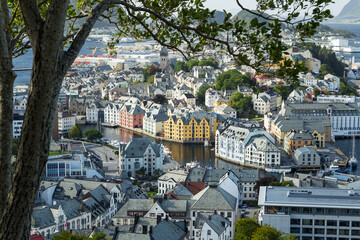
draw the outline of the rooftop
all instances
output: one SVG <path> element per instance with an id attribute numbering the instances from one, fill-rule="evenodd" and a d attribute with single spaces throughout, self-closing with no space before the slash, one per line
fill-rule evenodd
<path id="1" fill-rule="evenodd" d="M 323 188 L 306 188 L 284 187 L 260 187 L 258 206 L 283 206 L 306 207 L 346 208 L 360 209 L 360 191 L 356 190 L 343 189 Z"/>

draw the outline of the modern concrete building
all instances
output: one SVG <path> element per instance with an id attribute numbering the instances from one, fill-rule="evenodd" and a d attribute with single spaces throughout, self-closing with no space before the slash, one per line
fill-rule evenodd
<path id="1" fill-rule="evenodd" d="M 267 224 L 274 227 L 283 232 L 295 234 L 301 240 L 310 240 L 331 239 L 338 240 L 353 239 L 360 239 L 360 192 L 356 190 L 324 188 L 300 188 L 278 187 L 269 187 L 260 187 L 258 204 L 260 208 L 258 221 L 263 225 Z"/>

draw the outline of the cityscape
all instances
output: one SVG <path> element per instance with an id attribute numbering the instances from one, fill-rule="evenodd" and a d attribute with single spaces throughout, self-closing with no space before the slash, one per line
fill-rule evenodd
<path id="1" fill-rule="evenodd" d="M 256 240 L 260 239 L 305 240 L 360 240 L 360 110 L 360 28 L 358 14 L 360 3 L 356 0 L 342 2 L 299 0 L 271 3 L 260 0 L 245 6 L 237 0 L 238 11 L 233 15 L 219 9 L 211 13 L 202 4 L 211 5 L 212 1 L 106 1 L 98 2 L 75 1 L 63 9 L 63 22 L 60 32 L 47 32 L 46 25 L 63 5 L 49 2 L 49 6 L 36 2 L 19 0 L 17 7 L 5 2 L 0 4 L 0 165 L 2 169 L 0 183 L 0 239 L 63 240 L 143 240 Z M 35 5 L 43 26 L 33 30 L 31 23 L 37 17 L 26 11 Z M 2 34 L 5 25 L 12 27 L 19 38 Z M 10 39 L 14 41 L 6 51 L 3 44 Z M 92 20 L 100 9 L 105 13 L 97 16 L 101 21 Z M 4 9 L 8 9 L 10 18 L 2 17 Z M 7 75 L 6 67 L 11 65 L 12 76 Z M 332 17 L 329 12 L 340 6 Z M 49 41 L 41 38 L 53 40 L 54 48 Z"/>

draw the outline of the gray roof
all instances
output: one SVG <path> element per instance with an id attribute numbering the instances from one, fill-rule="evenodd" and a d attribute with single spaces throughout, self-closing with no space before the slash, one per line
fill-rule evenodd
<path id="1" fill-rule="evenodd" d="M 259 135 L 251 137 L 246 146 L 253 144 L 253 145 L 258 151 L 269 152 L 276 152 L 281 151 L 264 135 Z"/>
<path id="2" fill-rule="evenodd" d="M 211 219 L 207 219 L 206 222 L 217 234 L 218 235 L 220 235 L 225 231 L 226 227 L 230 225 L 230 221 L 227 219 L 217 214 L 213 214 L 211 217 Z"/>
<path id="3" fill-rule="evenodd" d="M 285 135 L 285 138 L 288 138 L 292 140 L 314 140 L 314 137 L 307 131 L 292 131 Z"/>
<path id="4" fill-rule="evenodd" d="M 176 187 L 173 191 L 175 195 L 184 196 L 191 196 L 193 195 L 191 191 L 184 186 L 185 185 L 180 184 L 180 185 Z"/>
<path id="5" fill-rule="evenodd" d="M 205 174 L 206 170 L 205 168 L 192 168 L 188 174 L 186 180 L 184 181 L 189 182 L 202 182 Z"/>
<path id="6" fill-rule="evenodd" d="M 328 116 L 327 115 L 325 116 L 279 116 L 274 120 L 274 124 L 283 132 L 288 132 L 292 130 L 290 129 L 293 129 L 297 131 L 302 130 L 308 130 L 312 132 L 312 131 L 316 130 L 320 133 L 325 133 L 325 127 L 330 126 L 330 121 Z"/>
<path id="7" fill-rule="evenodd" d="M 220 188 L 214 187 L 215 186 L 211 186 L 206 188 L 194 196 L 194 199 L 197 200 L 191 207 L 191 209 L 196 210 L 211 210 L 211 211 L 215 210 L 234 211 L 236 208 L 236 198 L 231 195 L 227 192 Z"/>
<path id="8" fill-rule="evenodd" d="M 114 218 L 125 218 L 123 217 L 130 218 L 134 216 L 128 216 L 127 213 L 129 211 L 147 212 L 150 210 L 154 203 L 153 199 L 129 199 L 120 209 L 113 217 Z"/>
<path id="9" fill-rule="evenodd" d="M 204 176 L 203 181 L 206 182 L 219 182 L 221 177 L 223 177 L 225 173 L 226 174 L 228 170 L 222 169 L 207 169 Z"/>
<path id="10" fill-rule="evenodd" d="M 297 149 L 294 151 L 294 157 L 297 157 L 301 154 L 306 154 L 310 153 L 314 154 L 318 154 L 317 151 L 316 151 L 312 148 L 306 147 L 302 147 Z"/>
<path id="11" fill-rule="evenodd" d="M 115 238 L 113 239 L 116 240 L 152 240 L 150 234 L 145 234 L 131 233 L 127 233 L 119 232 Z"/>
<path id="12" fill-rule="evenodd" d="M 353 209 L 360 209 L 360 192 L 356 190 L 343 189 L 327 188 L 306 188 L 284 187 L 260 187 L 258 206 L 283 206 L 306 207 L 331 208 L 337 208 L 344 209 L 342 208 Z"/>
<path id="13" fill-rule="evenodd" d="M 160 148 L 161 148 L 159 144 L 155 144 L 152 140 L 151 138 L 132 138 L 132 139 L 126 146 L 124 151 L 124 155 L 129 158 L 136 158 L 136 157 L 140 158 L 144 156 L 145 151 L 148 147 L 150 144 L 150 146 L 154 151 L 156 155 L 156 156 L 160 156 Z"/>
<path id="14" fill-rule="evenodd" d="M 174 223 L 170 221 L 163 220 L 158 224 L 154 227 L 153 232 L 151 235 L 154 240 L 165 240 L 163 239 L 170 240 L 180 240 L 184 239 L 187 234 L 181 227 Z"/>
<path id="15" fill-rule="evenodd" d="M 63 182 L 70 182 L 75 183 L 81 186 L 85 189 L 90 190 L 90 191 L 97 188 L 97 187 L 101 185 L 107 189 L 109 191 L 115 187 L 122 191 L 122 186 L 123 184 L 107 182 L 103 182 L 91 180 L 85 180 L 69 178 L 64 178 Z"/>
<path id="16" fill-rule="evenodd" d="M 73 199 L 71 200 L 70 200 L 62 202 L 59 204 L 63 210 L 67 218 L 73 218 L 80 215 L 82 211 L 87 210 L 86 208 L 82 208 L 82 204 L 83 205 L 80 201 Z"/>
<path id="17" fill-rule="evenodd" d="M 164 211 L 168 213 L 173 212 L 187 212 L 188 206 L 188 201 L 186 200 L 171 200 L 165 199 L 161 201 L 161 204 L 159 201 L 159 204 Z"/>
<path id="18" fill-rule="evenodd" d="M 46 208 L 36 209 L 36 207 L 33 211 L 32 216 L 32 227 L 37 228 L 42 228 L 53 225 L 55 224 L 53 215 L 51 211 L 50 207 L 44 207 Z"/>

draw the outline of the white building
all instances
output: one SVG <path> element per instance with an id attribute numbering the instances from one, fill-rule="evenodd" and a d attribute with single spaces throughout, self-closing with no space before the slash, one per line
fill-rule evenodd
<path id="1" fill-rule="evenodd" d="M 154 136 L 156 136 L 160 133 L 164 133 L 164 122 L 166 122 L 169 118 L 167 114 L 164 111 L 160 110 L 153 110 L 150 112 L 145 113 L 145 114 L 143 118 L 143 125 L 142 127 L 144 132 L 145 132 Z"/>
<path id="2" fill-rule="evenodd" d="M 317 80 L 312 74 L 312 73 L 308 72 L 310 73 L 304 74 L 300 73 L 299 75 L 299 79 L 301 83 L 301 85 L 308 86 L 312 86 L 316 85 L 318 81 Z"/>
<path id="3" fill-rule="evenodd" d="M 72 156 L 70 155 L 61 155 L 57 156 L 49 157 L 45 167 L 45 177 L 53 178 L 76 177 L 94 178 L 95 177 L 101 179 L 104 177 L 99 173 L 99 170 L 92 161 L 81 154 L 76 154 Z"/>
<path id="4" fill-rule="evenodd" d="M 142 168 L 146 169 L 145 170 L 145 175 L 154 176 L 155 170 L 159 169 L 162 170 L 164 158 L 163 149 L 161 145 L 153 143 L 150 138 L 133 138 L 126 146 L 121 144 L 120 149 L 119 164 L 119 168 L 121 172 L 126 172 L 128 176 L 135 176 L 136 172 Z"/>
<path id="5" fill-rule="evenodd" d="M 330 188 L 300 188 L 278 187 L 260 187 L 258 204 L 261 208 L 259 214 L 259 222 L 263 225 L 267 224 L 285 233 L 295 234 L 300 240 L 317 239 L 360 239 L 360 191 Z"/>
<path id="6" fill-rule="evenodd" d="M 187 172 L 186 172 L 183 170 L 175 170 L 166 173 L 159 177 L 157 181 L 158 185 L 158 194 L 165 194 L 174 190 L 176 186 L 177 186 L 182 182 L 184 182 L 187 176 Z"/>
<path id="7" fill-rule="evenodd" d="M 13 131 L 13 138 L 19 138 L 21 134 L 21 131 L 23 123 L 24 117 L 23 115 L 15 114 L 13 116 L 13 125 L 12 123 Z"/>
<path id="8" fill-rule="evenodd" d="M 84 207 L 80 201 L 74 199 L 63 202 L 58 205 L 53 206 L 49 207 L 41 207 L 33 209 L 31 225 L 31 234 L 37 234 L 41 235 L 47 239 L 50 239 L 50 235 L 60 232 L 64 230 L 74 230 L 91 229 L 92 223 L 91 224 L 92 216 L 91 211 Z"/>
<path id="9" fill-rule="evenodd" d="M 283 105 L 279 115 L 286 116 L 328 116 L 330 120 L 331 124 L 331 133 L 332 137 L 341 136 L 351 136 L 353 135 L 360 136 L 360 110 L 358 104 L 332 103 L 313 103 L 309 104 L 303 103 L 289 103 Z"/>
<path id="10" fill-rule="evenodd" d="M 225 240 L 231 239 L 230 238 L 230 228 L 231 230 L 230 222 L 229 220 L 223 217 L 218 214 L 211 214 L 213 215 L 209 215 L 208 219 L 205 222 L 201 230 L 201 239 Z"/>
<path id="11" fill-rule="evenodd" d="M 351 96 L 341 95 L 318 95 L 317 98 L 317 102 L 322 103 L 353 103 L 360 102 L 360 97 Z"/>
<path id="12" fill-rule="evenodd" d="M 205 106 L 209 108 L 213 108 L 215 104 L 218 99 L 218 98 L 222 96 L 222 93 L 211 88 L 210 88 L 206 90 L 205 95 Z"/>
<path id="13" fill-rule="evenodd" d="M 86 121 L 89 123 L 98 123 L 99 121 L 104 122 L 104 111 L 105 107 L 99 102 L 94 102 L 92 103 L 86 107 Z"/>
<path id="14" fill-rule="evenodd" d="M 275 139 L 262 128 L 250 128 L 230 126 L 221 132 L 217 129 L 215 143 L 215 156 L 237 163 L 250 166 L 262 168 L 280 166 L 280 150 L 275 145 Z"/>
<path id="15" fill-rule="evenodd" d="M 116 125 L 120 123 L 120 112 L 122 105 L 123 104 L 110 103 L 108 104 L 107 104 L 104 110 L 104 123 L 114 124 Z"/>
<path id="16" fill-rule="evenodd" d="M 289 95 L 287 99 L 288 101 L 293 102 L 304 102 L 304 100 L 305 96 L 303 91 L 298 89 L 296 89 L 292 91 Z"/>
<path id="17" fill-rule="evenodd" d="M 279 167 L 281 163 L 281 153 L 279 149 L 275 145 L 275 139 L 271 137 L 271 139 L 264 135 L 257 135 L 250 138 L 245 147 L 245 160 L 244 164 L 246 165 L 262 167 Z"/>
<path id="18" fill-rule="evenodd" d="M 320 155 L 312 148 L 306 147 L 302 147 L 297 149 L 296 149 L 293 156 L 296 163 L 300 166 L 320 166 Z"/>
<path id="19" fill-rule="evenodd" d="M 73 126 L 75 126 L 76 122 L 76 116 L 74 116 L 69 113 L 63 112 L 59 112 L 58 115 L 58 129 L 59 135 L 67 135 L 70 131 Z"/>
<path id="20" fill-rule="evenodd" d="M 277 94 L 278 93 L 271 91 L 267 91 L 269 92 L 265 92 L 258 94 L 254 94 L 252 95 L 253 99 L 253 109 L 260 114 L 264 115 L 268 113 L 277 109 L 281 104 L 281 96 Z"/>

